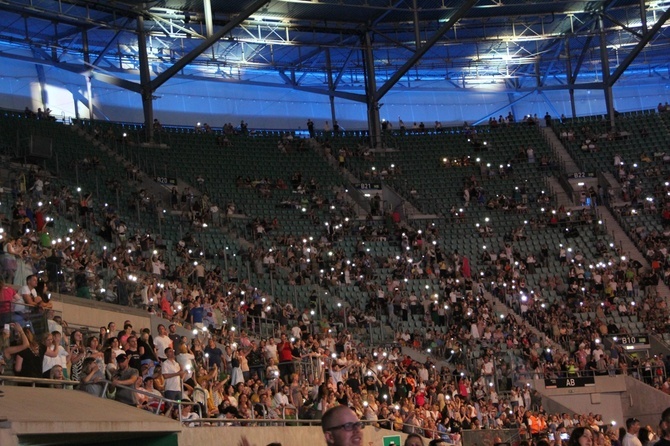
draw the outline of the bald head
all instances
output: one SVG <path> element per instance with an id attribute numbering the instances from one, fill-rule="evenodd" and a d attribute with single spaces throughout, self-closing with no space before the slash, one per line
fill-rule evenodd
<path id="1" fill-rule="evenodd" d="M 325 432 L 332 428 L 341 424 L 340 420 L 347 415 L 352 414 L 357 418 L 356 414 L 347 406 L 339 405 L 331 408 L 326 411 L 322 416 L 321 421 L 322 431 Z"/>
<path id="2" fill-rule="evenodd" d="M 325 440 L 328 446 L 361 446 L 363 441 L 363 425 L 358 418 L 355 412 L 354 412 L 346 406 L 335 406 L 322 415 L 322 428 Z"/>

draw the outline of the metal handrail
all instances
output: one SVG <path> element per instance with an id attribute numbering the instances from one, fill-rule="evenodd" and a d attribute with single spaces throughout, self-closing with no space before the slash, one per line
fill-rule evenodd
<path id="1" fill-rule="evenodd" d="M 104 398 L 110 385 L 119 388 L 125 389 L 135 393 L 141 394 L 159 401 L 156 410 L 156 414 L 160 414 L 160 410 L 164 403 L 167 403 L 173 406 L 177 404 L 179 413 L 179 419 L 181 422 L 182 410 L 182 406 L 186 405 L 191 406 L 195 406 L 199 404 L 192 401 L 174 400 L 148 392 L 131 387 L 113 383 L 112 381 L 106 380 L 102 380 L 97 383 L 104 383 L 104 385 L 101 397 Z"/>
<path id="2" fill-rule="evenodd" d="M 296 418 L 286 418 L 285 409 L 298 409 L 293 406 L 282 408 L 282 418 L 273 419 L 269 418 L 218 418 L 202 417 L 191 420 L 182 420 L 182 405 L 195 406 L 199 404 L 192 401 L 174 400 L 128 386 L 114 384 L 108 380 L 102 380 L 97 383 L 105 383 L 100 397 L 104 399 L 110 385 L 147 396 L 159 402 L 155 413 L 158 414 L 165 403 L 179 408 L 179 421 L 182 425 L 190 427 L 214 426 L 218 427 L 227 426 L 245 425 L 251 423 L 258 427 L 297 425 L 301 426 L 308 425 L 321 425 L 321 419 L 300 419 L 296 410 Z M 20 377 L 8 375 L 0 375 L 0 385 L 4 385 L 6 381 L 36 385 L 63 385 L 65 389 L 71 390 L 79 386 L 80 381 Z M 403 422 L 400 431 L 404 431 L 407 427 L 418 430 L 427 438 L 444 435 L 435 429 L 426 429 L 424 426 Z M 382 423 L 387 423 L 392 431 L 396 431 L 395 426 L 398 420 L 394 420 L 387 418 L 383 418 L 375 420 L 360 419 L 364 424 L 373 426 Z M 496 431 L 509 430 L 509 429 L 495 429 Z M 515 431 L 519 434 L 519 429 L 511 429 Z M 71 389 L 64 386 L 72 386 Z"/>
<path id="3" fill-rule="evenodd" d="M 11 375 L 0 375 L 0 385 L 4 385 L 6 381 L 7 382 L 13 382 L 27 384 L 31 384 L 32 387 L 36 387 L 38 385 L 47 385 L 70 386 L 74 387 L 79 385 L 81 383 L 78 381 L 66 380 L 61 380 L 45 378 L 35 378 L 23 377 Z M 64 387 L 62 388 L 70 390 L 69 388 Z"/>

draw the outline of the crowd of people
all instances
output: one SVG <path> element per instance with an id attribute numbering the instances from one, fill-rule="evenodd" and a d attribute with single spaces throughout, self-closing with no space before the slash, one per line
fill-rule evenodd
<path id="1" fill-rule="evenodd" d="M 558 430 L 552 430 L 550 434 L 542 433 L 536 434 L 529 438 L 517 442 L 519 446 L 527 446 L 531 445 L 542 446 L 646 446 L 654 445 L 665 446 L 670 443 L 670 407 L 660 414 L 660 420 L 657 430 L 648 425 L 643 427 L 637 418 L 630 418 L 626 420 L 625 425 L 617 429 L 599 422 L 573 427 L 570 432 L 566 432 L 564 425 L 571 423 L 567 417 L 561 420 L 556 420 L 553 424 L 559 426 Z M 363 431 L 367 423 L 359 421 L 355 413 L 346 407 L 338 406 L 325 413 L 322 418 L 322 429 L 327 446 L 358 446 L 362 445 Z M 417 434 L 409 434 L 404 441 L 404 446 L 422 446 L 426 444 L 421 436 Z M 428 446 L 444 446 L 451 443 L 443 438 L 435 438 L 427 442 Z M 509 442 L 504 442 L 500 436 L 494 436 L 488 444 L 495 446 L 509 444 Z"/>
<path id="2" fill-rule="evenodd" d="M 537 394 L 527 385 L 529 377 L 539 374 L 620 373 L 630 364 L 620 350 L 603 348 L 603 335 L 622 331 L 607 324 L 612 313 L 633 315 L 661 331 L 668 315 L 652 284 L 641 285 L 647 273 L 605 245 L 599 259 L 587 259 L 578 251 L 519 253 L 515 245 L 526 236 L 514 233 L 496 257 L 481 258 L 479 275 L 473 274 L 468 257 L 455 251 L 444 252 L 437 243 L 440 236 L 437 226 L 334 216 L 320 238 L 272 233 L 272 223 L 258 221 L 268 248 L 255 247 L 243 253 L 258 264 L 257 272 L 285 270 L 288 284 L 314 283 L 330 290 L 352 285 L 369 297 L 362 307 L 317 313 L 316 297 L 302 307 L 276 300 L 268 291 L 255 288 L 250 277 L 242 278 L 200 257 L 197 235 L 188 234 L 175 245 L 182 263 L 167 266 L 164 255 L 166 245 L 149 233 L 132 234 L 116 209 L 83 199 L 67 189 L 41 186 L 39 191 L 16 191 L 11 216 L 3 234 L 2 276 L 21 290 L 3 287 L 1 316 L 19 323 L 3 333 L 3 361 L 19 376 L 80 380 L 80 388 L 100 396 L 109 380 L 108 394 L 125 403 L 174 415 L 161 398 L 197 401 L 199 410 L 185 409 L 184 419 L 225 417 L 229 423 L 249 423 L 249 419 L 316 418 L 337 406 L 350 406 L 357 417 L 400 430 L 459 444 L 463 430 L 505 428 L 548 431 L 565 415 L 545 413 Z M 149 329 L 134 330 L 127 322 L 119 333 L 112 323 L 94 334 L 68 329 L 58 316 L 50 313 L 49 291 L 110 300 L 123 305 L 139 305 L 172 321 L 153 334 Z M 398 331 L 397 344 L 375 348 L 360 342 L 370 324 L 378 324 L 383 315 L 392 325 L 418 317 L 424 329 Z M 649 359 L 630 370 L 649 383 L 670 392 L 670 385 L 665 381 L 663 358 Z M 547 277 L 531 290 L 525 278 L 552 262 L 570 266 L 567 277 Z M 403 255 L 374 256 L 365 244 L 374 241 L 397 241 Z M 64 219 L 69 215 L 87 216 L 88 224 L 57 235 L 52 218 Z M 486 294 L 487 289 L 523 317 L 497 317 Z M 272 335 L 259 338 L 250 333 L 261 320 L 279 321 Z M 570 427 L 602 424 L 595 414 L 570 416 Z M 401 353 L 406 346 L 432 352 L 437 358 L 417 361 Z M 419 293 L 407 288 L 408 280 L 432 279 L 435 286 Z M 336 244 L 346 236 L 359 239 L 352 256 Z M 42 338 L 36 339 L 33 329 L 41 314 L 49 319 Z M 542 296 L 555 291 L 565 302 L 548 305 Z M 196 335 L 185 338 L 176 334 L 177 326 L 196 330 Z M 108 236 L 109 244 L 92 243 L 98 229 Z M 543 230 L 551 224 L 531 224 L 525 231 Z M 577 323 L 574 315 L 588 312 L 589 318 Z M 555 351 L 552 341 L 563 345 L 566 353 Z M 390 269 L 388 278 L 379 274 Z"/>

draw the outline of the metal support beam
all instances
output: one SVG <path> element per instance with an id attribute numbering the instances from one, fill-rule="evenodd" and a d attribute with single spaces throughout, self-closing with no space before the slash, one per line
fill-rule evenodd
<path id="1" fill-rule="evenodd" d="M 518 92 L 525 91 L 530 91 L 534 90 L 541 91 L 571 90 L 583 90 L 600 89 L 604 86 L 602 82 L 589 82 L 580 84 L 566 85 L 564 84 L 558 85 L 542 86 L 534 89 L 522 88 L 519 89 Z"/>
<path id="2" fill-rule="evenodd" d="M 153 91 L 151 88 L 151 82 L 149 64 L 147 51 L 146 36 L 144 28 L 144 17 L 140 14 L 137 18 L 138 46 L 139 67 L 140 75 L 141 91 L 145 130 L 147 141 L 153 141 Z"/>
<path id="3" fill-rule="evenodd" d="M 365 73 L 365 77 L 366 99 L 368 122 L 369 143 L 371 148 L 381 148 L 382 144 L 381 125 L 379 111 L 379 104 L 376 98 L 376 77 L 371 31 L 367 31 L 363 37 L 363 54 Z"/>
<path id="4" fill-rule="evenodd" d="M 543 91 L 538 92 L 544 99 L 550 109 L 557 118 L 560 118 L 560 114 L 548 97 Z"/>
<path id="5" fill-rule="evenodd" d="M 604 16 L 613 23 L 617 25 L 623 29 L 624 30 L 638 38 L 642 38 L 643 34 L 629 27 L 625 24 L 616 18 L 606 14 L 601 14 Z"/>
<path id="6" fill-rule="evenodd" d="M 615 129 L 615 123 L 614 108 L 612 90 L 612 85 L 609 80 L 610 72 L 608 51 L 607 48 L 607 41 L 604 27 L 604 23 L 602 15 L 598 19 L 599 28 L 600 50 L 600 54 L 602 70 L 603 84 L 603 89 L 606 108 L 610 123 L 610 128 Z"/>
<path id="7" fill-rule="evenodd" d="M 325 52 L 326 60 L 326 73 L 328 85 L 328 90 L 331 91 L 333 90 L 333 76 L 331 63 L 331 59 L 330 48 L 326 48 L 326 54 Z M 334 129 L 336 122 L 336 114 L 335 107 L 334 96 L 329 96 L 330 107 L 331 113 L 331 121 Z"/>
<path id="8" fill-rule="evenodd" d="M 287 75 L 282 71 L 278 71 L 278 75 L 286 82 L 286 84 L 294 86 L 296 85 L 296 83 L 294 79 L 294 76 L 290 77 Z"/>
<path id="9" fill-rule="evenodd" d="M 466 0 L 453 14 L 435 34 L 419 49 L 415 53 L 397 72 L 393 74 L 375 94 L 375 102 L 377 102 L 412 68 L 433 46 L 436 43 L 463 17 L 478 0 Z"/>
<path id="10" fill-rule="evenodd" d="M 134 82 L 129 81 L 101 72 L 93 71 L 89 73 L 92 78 L 102 82 L 117 86 L 126 89 L 130 91 L 139 92 L 141 91 L 141 85 Z M 57 68 L 62 68 L 66 70 L 80 73 L 81 70 L 71 70 L 65 66 L 68 64 L 56 64 Z"/>
<path id="11" fill-rule="evenodd" d="M 43 65 L 35 65 L 38 80 L 40 88 L 40 96 L 42 107 L 45 108 L 48 106 L 48 95 L 46 89 L 47 82 L 46 81 L 46 77 Z"/>
<path id="12" fill-rule="evenodd" d="M 566 38 L 565 48 L 566 50 L 566 75 L 568 83 L 568 87 L 574 86 L 574 80 L 572 72 L 571 50 L 570 47 L 570 39 Z M 570 88 L 569 93 L 571 108 L 571 114 L 573 119 L 576 118 L 576 109 L 574 93 L 574 89 Z"/>
<path id="13" fill-rule="evenodd" d="M 540 82 L 540 85 L 544 85 L 548 77 L 553 70 L 554 65 L 560 58 L 560 54 L 563 48 L 564 41 L 562 40 L 557 46 L 549 65 L 546 69 L 544 73 Z M 540 57 L 542 56 L 538 56 L 538 58 Z M 538 62 L 539 64 L 539 59 Z"/>
<path id="14" fill-rule="evenodd" d="M 521 101 L 534 93 L 538 90 L 534 90 L 501 107 L 497 109 L 476 121 L 471 125 L 477 125 L 486 121 L 491 117 L 496 115 L 500 112 L 504 110 L 509 107 L 511 108 L 513 105 Z M 516 115 L 514 119 L 517 119 Z"/>
<path id="15" fill-rule="evenodd" d="M 96 66 L 102 61 L 105 55 L 110 48 L 117 40 L 122 31 L 120 30 L 115 33 L 115 34 L 107 43 L 98 56 L 93 62 L 93 65 Z M 128 24 L 126 23 L 125 22 L 124 27 Z"/>
<path id="16" fill-rule="evenodd" d="M 150 87 L 152 92 L 159 88 L 163 84 L 189 64 L 220 39 L 269 2 L 271 0 L 255 0 L 248 8 L 241 12 L 217 31 L 210 36 L 194 49 L 177 61 L 175 64 L 159 75 L 151 82 Z"/>
<path id="17" fill-rule="evenodd" d="M 54 60 L 42 50 L 37 48 L 33 48 L 33 52 L 36 58 L 28 58 L 24 56 L 6 53 L 2 53 L 2 57 L 26 61 L 34 63 L 38 63 L 37 59 L 41 56 L 43 60 L 38 62 L 42 65 L 50 66 L 70 72 L 87 76 L 102 82 L 117 86 L 121 88 L 140 93 L 141 87 L 139 84 L 107 74 L 103 72 L 91 70 L 90 66 L 82 65 L 76 65 L 69 63 L 65 63 Z"/>
<path id="18" fill-rule="evenodd" d="M 610 85 L 614 85 L 621 76 L 644 48 L 657 33 L 670 17 L 670 8 L 668 8 L 658 19 L 656 23 L 645 33 L 643 37 L 616 69 L 609 78 Z"/>
<path id="19" fill-rule="evenodd" d="M 92 86 L 91 77 L 89 76 L 85 76 L 87 91 L 87 104 L 89 112 L 89 119 L 91 120 L 95 119 L 94 107 L 93 100 Z"/>
<path id="20" fill-rule="evenodd" d="M 86 29 L 82 29 L 82 47 L 84 59 L 85 64 L 89 64 L 90 62 L 89 44 L 88 39 L 88 33 Z"/>
<path id="21" fill-rule="evenodd" d="M 417 51 L 421 48 L 421 40 L 419 24 L 418 9 L 418 0 L 413 0 L 412 8 L 413 12 L 414 29 L 415 39 L 415 47 Z"/>
<path id="22" fill-rule="evenodd" d="M 594 38 L 590 34 L 582 48 L 581 52 L 578 58 L 574 73 L 571 74 L 574 82 L 576 82 L 578 76 L 584 61 L 589 48 L 593 39 Z"/>
<path id="23" fill-rule="evenodd" d="M 337 88 L 348 66 L 354 52 L 353 50 L 350 50 L 335 80 L 334 79 L 333 88 Z"/>
<path id="24" fill-rule="evenodd" d="M 207 37 L 211 37 L 213 33 L 213 15 L 212 11 L 211 0 L 203 0 L 204 15 L 205 19 L 206 35 Z"/>
<path id="25" fill-rule="evenodd" d="M 508 105 L 513 116 L 516 117 L 516 109 L 514 106 L 516 102 L 515 101 L 514 97 L 514 93 L 509 92 L 507 94 L 509 105 Z"/>

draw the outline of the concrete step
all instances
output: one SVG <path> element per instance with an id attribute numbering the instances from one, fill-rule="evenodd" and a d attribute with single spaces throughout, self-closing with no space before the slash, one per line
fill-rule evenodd
<path id="1" fill-rule="evenodd" d="M 539 130 L 543 135 L 545 140 L 551 148 L 554 156 L 565 169 L 565 173 L 569 175 L 583 170 L 577 165 L 555 133 L 550 127 L 540 127 Z"/>
<path id="2" fill-rule="evenodd" d="M 551 177 L 547 177 L 547 182 L 551 191 L 556 197 L 558 206 L 572 207 L 575 204 L 568 193 L 565 190 L 558 180 L 558 179 L 553 176 L 549 176 Z"/>

